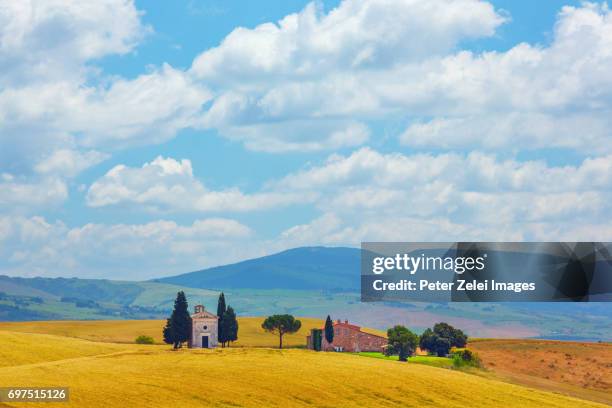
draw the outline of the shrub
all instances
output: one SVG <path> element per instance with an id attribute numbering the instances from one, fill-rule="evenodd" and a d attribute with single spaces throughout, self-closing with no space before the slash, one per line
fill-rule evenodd
<path id="1" fill-rule="evenodd" d="M 481 367 L 481 363 L 480 359 L 477 354 L 468 349 L 464 348 L 454 348 L 451 354 L 453 361 L 453 365 L 455 368 L 470 367 Z"/>
<path id="2" fill-rule="evenodd" d="M 154 344 L 154 340 L 151 336 L 141 335 L 135 339 L 135 343 L 140 344 Z"/>

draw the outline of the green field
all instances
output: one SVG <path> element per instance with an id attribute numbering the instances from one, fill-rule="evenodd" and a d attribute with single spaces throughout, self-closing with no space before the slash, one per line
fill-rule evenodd
<path id="1" fill-rule="evenodd" d="M 453 366 L 452 359 L 444 357 L 428 356 L 416 355 L 408 358 L 408 363 L 422 364 L 440 368 L 450 368 Z M 387 356 L 382 353 L 378 352 L 361 352 L 356 354 L 360 356 L 380 359 L 394 361 L 399 361 L 398 356 Z"/>

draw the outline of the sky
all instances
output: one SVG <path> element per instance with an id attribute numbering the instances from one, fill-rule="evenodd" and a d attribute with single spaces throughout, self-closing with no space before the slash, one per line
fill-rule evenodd
<path id="1" fill-rule="evenodd" d="M 138 1 L 0 0 L 0 274 L 15 276 L 75 277 L 138 280 L 172 275 L 307 245 L 356 246 L 365 241 L 612 241 L 612 13 L 606 3 L 457 0 L 347 0 L 330 2 L 282 1 Z"/>

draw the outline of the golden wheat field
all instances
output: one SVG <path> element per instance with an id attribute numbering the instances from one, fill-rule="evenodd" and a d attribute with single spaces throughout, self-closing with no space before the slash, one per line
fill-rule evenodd
<path id="1" fill-rule="evenodd" d="M 8 331 L 30 333 L 43 333 L 103 342 L 124 343 L 134 343 L 135 338 L 139 335 L 151 336 L 158 344 L 162 344 L 162 328 L 165 322 L 161 320 L 125 320 L 111 321 L 105 320 L 103 321 L 47 321 L 25 322 L 0 322 L 0 331 Z M 261 327 L 264 318 L 260 317 L 238 317 L 240 337 L 238 341 L 232 344 L 233 347 L 276 347 L 278 343 L 278 337 L 264 331 Z M 324 320 L 312 318 L 298 318 L 302 323 L 301 329 L 297 333 L 284 336 L 283 343 L 286 347 L 306 346 L 306 336 L 312 328 L 321 328 L 324 324 Z M 364 328 L 362 330 L 372 333 L 385 336 L 385 332 L 377 330 Z"/>
<path id="2" fill-rule="evenodd" d="M 604 407 L 598 404 L 446 369 L 357 356 L 343 353 L 321 353 L 298 349 L 281 350 L 259 347 L 247 347 L 215 350 L 187 349 L 173 351 L 166 345 L 141 345 L 105 343 L 54 335 L 10 332 L 0 330 L 0 348 L 3 352 L 0 370 L 0 386 L 70 386 L 70 402 L 50 404 L 65 407 L 160 407 L 164 406 L 197 407 L 205 406 L 220 407 L 300 407 L 406 406 L 421 407 Z M 0 406 L 28 406 L 24 402 Z"/>
<path id="3" fill-rule="evenodd" d="M 158 344 L 162 344 L 162 331 L 165 321 L 161 320 L 120 320 L 118 321 L 48 321 L 26 322 L 0 322 L 0 331 L 8 331 L 30 333 L 41 333 L 103 342 L 124 343 L 134 343 L 135 338 L 139 335 L 151 336 Z M 276 347 L 278 343 L 278 337 L 264 331 L 261 327 L 264 317 L 240 317 L 239 322 L 239 340 L 231 345 L 237 347 L 245 346 L 254 347 Z M 284 336 L 283 344 L 288 347 L 304 346 L 306 342 L 306 336 L 312 328 L 320 328 L 325 324 L 323 320 L 311 318 L 300 318 L 302 325 L 300 331 L 294 334 Z"/>

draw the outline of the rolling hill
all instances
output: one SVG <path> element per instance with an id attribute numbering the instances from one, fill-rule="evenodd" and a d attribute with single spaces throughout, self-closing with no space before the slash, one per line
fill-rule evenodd
<path id="1" fill-rule="evenodd" d="M 288 250 L 275 254 L 228 265 L 220 266 L 156 280 L 158 282 L 190 287 L 213 289 L 236 289 L 240 288 L 259 289 L 325 290 L 358 291 L 360 282 L 360 250 L 356 248 L 303 247 Z"/>
<path id="2" fill-rule="evenodd" d="M 182 349 L 174 352 L 166 346 L 105 343 L 45 334 L 31 334 L 0 331 L 0 350 L 6 350 L 5 363 L 0 368 L 0 383 L 18 387 L 50 387 L 65 386 L 70 388 L 70 401 L 61 406 L 90 407 L 159 407 L 171 405 L 186 407 L 217 406 L 271 407 L 304 406 L 372 407 L 385 406 L 453 407 L 524 407 L 528 408 L 605 407 L 598 403 L 525 387 L 454 370 L 340 353 L 319 353 L 300 349 L 238 348 L 209 350 L 201 349 Z M 23 403 L 4 403 L 3 406 L 29 406 Z"/>

